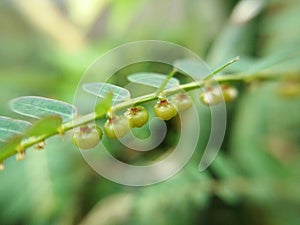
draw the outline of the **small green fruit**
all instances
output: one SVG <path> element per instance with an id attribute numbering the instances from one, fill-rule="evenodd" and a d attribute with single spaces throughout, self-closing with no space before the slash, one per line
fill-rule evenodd
<path id="1" fill-rule="evenodd" d="M 133 106 L 135 107 L 128 108 L 124 115 L 128 118 L 130 126 L 131 127 L 141 127 L 146 123 L 147 123 L 149 115 L 148 114 L 147 110 L 142 106 Z"/>
<path id="2" fill-rule="evenodd" d="M 73 137 L 73 143 L 80 149 L 90 149 L 96 147 L 102 138 L 102 132 L 100 128 L 94 125 L 88 125 L 80 127 L 76 130 L 75 131 Z"/>
<path id="3" fill-rule="evenodd" d="M 111 118 L 108 119 L 104 125 L 104 131 L 107 137 L 114 139 L 119 138 L 121 138 L 127 134 L 130 130 L 129 122 L 127 118 L 123 115 L 119 116 L 115 116 Z"/>
<path id="4" fill-rule="evenodd" d="M 225 84 L 223 84 L 219 86 L 221 87 L 210 87 L 206 89 L 203 93 L 201 93 L 199 97 L 203 104 L 204 103 L 206 105 L 215 105 L 224 101 L 225 102 L 230 102 L 234 100 L 238 96 L 238 92 L 236 88 Z"/>
<path id="5" fill-rule="evenodd" d="M 178 111 L 182 111 L 186 110 L 192 106 L 192 101 L 190 97 L 190 96 L 185 93 L 180 93 L 175 95 L 174 95 L 171 100 L 171 101 L 176 107 Z"/>
<path id="6" fill-rule="evenodd" d="M 154 112 L 156 116 L 163 120 L 169 120 L 177 115 L 177 110 L 173 103 L 168 102 L 167 98 L 162 100 L 159 100 L 154 107 Z"/>

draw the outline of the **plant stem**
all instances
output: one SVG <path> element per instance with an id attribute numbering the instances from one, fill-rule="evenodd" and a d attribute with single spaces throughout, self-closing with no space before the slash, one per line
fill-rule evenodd
<path id="1" fill-rule="evenodd" d="M 8 152 L 6 151 L 0 151 L 0 162 L 4 161 L 5 159 L 21 150 L 24 151 L 28 148 L 45 140 L 46 139 L 59 134 L 63 134 L 68 131 L 80 126 L 86 124 L 103 117 L 103 115 L 97 115 L 94 111 L 81 117 L 65 123 L 56 131 L 51 133 L 44 134 L 37 137 L 30 137 L 22 140 L 22 141 L 17 148 Z M 239 59 L 237 57 L 214 71 L 202 80 L 192 82 L 168 89 L 164 91 L 165 96 L 169 96 L 175 94 L 181 91 L 188 91 L 201 88 L 216 74 Z M 236 75 L 224 75 L 218 76 L 214 79 L 216 83 L 233 82 L 250 82 L 256 80 L 273 80 L 279 77 L 277 76 L 265 74 L 254 74 L 248 75 L 238 74 Z M 112 109 L 113 112 L 117 112 L 132 106 L 133 105 L 141 104 L 147 102 L 157 99 L 158 95 L 157 96 L 158 90 L 157 92 L 131 99 L 113 106 Z M 168 76 L 166 80 L 159 90 L 161 89 L 163 90 L 168 81 L 174 74 L 177 70 L 172 70 Z"/>
<path id="2" fill-rule="evenodd" d="M 240 57 L 238 56 L 234 58 L 225 64 L 215 70 L 210 74 L 206 77 L 205 76 L 204 80 L 207 80 L 211 78 L 218 73 L 230 65 L 238 61 Z"/>
<path id="3" fill-rule="evenodd" d="M 158 96 L 162 93 L 160 92 L 163 92 L 166 86 L 169 81 L 174 75 L 177 71 L 176 68 L 173 68 L 169 74 L 168 73 L 167 77 L 162 84 L 157 90 L 156 92 L 156 96 Z"/>

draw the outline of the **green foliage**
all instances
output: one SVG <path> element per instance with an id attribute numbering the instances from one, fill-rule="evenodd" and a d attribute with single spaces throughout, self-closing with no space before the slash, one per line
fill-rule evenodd
<path id="1" fill-rule="evenodd" d="M 1 149 L 0 154 L 0 158 L 3 159 L 7 158 L 17 153 L 18 149 L 19 144 L 20 145 L 22 138 L 21 136 L 15 136 L 9 140 L 9 142 L 3 144 L 3 142 L 0 146 Z"/>
<path id="2" fill-rule="evenodd" d="M 108 93 L 108 94 L 103 100 L 96 104 L 95 108 L 95 112 L 98 117 L 103 117 L 108 111 L 112 105 L 113 98 L 114 94 L 113 93 L 115 92 L 110 92 L 112 93 Z"/>
<path id="3" fill-rule="evenodd" d="M 87 84 L 83 84 L 82 88 L 87 92 L 101 98 L 105 98 L 109 93 L 113 93 L 113 99 L 111 99 L 115 102 L 118 102 L 126 100 L 130 98 L 130 94 L 128 90 L 124 88 L 114 85 L 106 83 L 85 83 Z"/>
<path id="4" fill-rule="evenodd" d="M 24 133 L 24 131 L 28 129 L 31 125 L 29 122 L 21 120 L 16 120 L 11 118 L 5 117 L 0 117 L 0 141 L 3 142 L 4 142 L 16 135 L 20 135 Z"/>
<path id="5" fill-rule="evenodd" d="M 9 148 L 12 152 L 16 152 L 16 149 L 21 149 L 22 152 L 35 144 L 45 141 L 45 139 L 57 134 L 63 135 L 67 131 L 73 128 L 89 123 L 94 120 L 108 115 L 109 119 L 104 126 L 107 136 L 115 138 L 124 136 L 129 130 L 129 125 L 128 121 L 119 124 L 115 121 L 115 113 L 121 110 L 129 107 L 133 104 L 139 104 L 150 101 L 159 99 L 160 101 L 154 108 L 155 115 L 163 120 L 169 120 L 177 115 L 177 111 L 175 107 L 172 103 L 168 103 L 164 96 L 168 95 L 168 90 L 164 90 L 165 88 L 174 87 L 169 91 L 173 94 L 186 89 L 189 90 L 200 88 L 199 82 L 193 82 L 183 85 L 178 85 L 179 81 L 172 77 L 176 70 L 172 70 L 168 75 L 156 75 L 149 77 L 145 81 L 145 73 L 139 73 L 131 76 L 127 79 L 132 79 L 136 82 L 140 82 L 143 80 L 144 84 L 151 84 L 155 86 L 159 85 L 156 92 L 150 95 L 141 96 L 134 99 L 129 99 L 130 93 L 127 89 L 107 83 L 89 83 L 83 84 L 82 88 L 87 92 L 100 97 L 100 102 L 96 104 L 95 111 L 76 119 L 77 110 L 75 106 L 64 102 L 42 97 L 30 96 L 19 97 L 10 102 L 10 106 L 12 110 L 20 114 L 35 118 L 41 118 L 32 127 L 25 131 L 22 142 L 13 150 Z M 4 123 L 2 130 L 6 130 L 10 129 L 10 133 L 18 133 L 18 129 L 13 131 L 10 123 Z M 236 61 L 230 61 L 215 71 L 219 71 Z M 118 127 L 120 135 L 114 130 L 114 126 Z M 214 71 L 205 78 L 209 77 L 217 72 Z M 122 128 L 128 122 L 128 129 Z M 121 102 L 121 103 L 113 106 L 113 102 Z M 1 162 L 5 159 L 2 154 Z M 6 137 L 6 133 L 4 133 L 2 139 Z M 169 104 L 161 103 L 165 102 Z M 123 116 L 121 118 L 127 118 Z"/>
<path id="6" fill-rule="evenodd" d="M 199 61 L 188 59 L 182 59 L 180 60 L 176 60 L 174 63 L 174 67 L 178 70 L 185 74 L 195 77 L 202 77 L 205 75 L 207 75 L 207 73 L 209 70 L 207 67 L 207 65 L 199 59 Z"/>
<path id="7" fill-rule="evenodd" d="M 26 130 L 25 135 L 24 133 L 24 138 L 26 138 L 30 139 L 35 137 L 46 136 L 50 135 L 57 132 L 60 127 L 61 127 L 62 123 L 62 118 L 56 115 L 52 115 L 52 116 L 45 117 L 37 121 L 30 129 Z"/>
<path id="8" fill-rule="evenodd" d="M 46 98 L 34 96 L 23 96 L 25 97 L 21 97 L 14 99 L 10 102 L 10 106 L 12 110 L 22 115 L 24 115 L 35 118 L 40 118 L 45 117 L 51 115 L 57 115 L 61 117 L 64 122 L 70 121 L 74 116 L 76 116 L 77 111 L 75 107 L 69 104 L 64 102 Z"/>
<path id="9" fill-rule="evenodd" d="M 299 86 L 300 57 L 299 0 L 241 1 L 232 0 L 220 1 L 163 1 L 160 5 L 150 1 L 100 1 L 84 2 L 99 12 L 97 19 L 87 27 L 78 22 L 81 14 L 70 13 L 69 6 L 78 1 L 67 3 L 60 1 L 57 12 L 48 17 L 52 7 L 43 8 L 43 4 L 36 5 L 28 1 L 28 7 L 19 6 L 18 0 L 8 6 L 4 2 L 0 3 L 0 25 L 2 32 L 0 38 L 0 82 L 1 86 L 0 113 L 9 117 L 0 117 L 0 169 L 4 158 L 6 170 L 0 172 L 0 224 L 10 225 L 23 224 L 39 225 L 62 224 L 66 225 L 149 224 L 164 225 L 168 224 L 247 225 L 299 225 L 299 163 L 300 157 Z M 205 145 L 206 137 L 210 131 L 210 113 L 208 108 L 196 101 L 199 93 L 195 91 L 195 83 L 185 83 L 181 75 L 186 73 L 198 75 L 202 78 L 213 75 L 205 65 L 184 59 L 175 62 L 176 71 L 174 86 L 164 89 L 168 97 L 174 95 L 170 90 L 176 88 L 175 79 L 181 80 L 179 86 L 186 88 L 200 111 L 201 123 L 200 140 L 195 154 L 188 164 L 177 174 L 167 181 L 153 186 L 137 188 L 125 187 L 100 178 L 87 166 L 79 152 L 75 151 L 67 131 L 95 120 L 101 127 L 104 123 L 103 118 L 114 102 L 113 112 L 117 113 L 133 105 L 144 103 L 146 108 L 152 107 L 157 98 L 155 93 L 132 100 L 128 91 L 112 84 L 108 86 L 100 84 L 91 83 L 85 91 L 100 98 L 90 114 L 75 117 L 76 109 L 66 102 L 72 102 L 74 90 L 80 78 L 90 62 L 104 52 L 124 42 L 143 39 L 157 39 L 175 42 L 192 49 L 212 67 L 218 67 L 237 55 L 241 56 L 239 61 L 223 70 L 214 77 L 219 82 L 238 87 L 239 95 L 235 102 L 227 104 L 228 122 L 226 135 L 220 152 L 209 169 L 201 173 L 197 170 Z M 168 146 L 173 146 L 178 134 L 177 117 L 167 122 L 168 135 L 159 150 L 151 154 L 139 154 L 124 147 L 116 141 L 104 140 L 115 156 L 123 161 L 132 163 L 149 162 L 168 153 Z M 13 103 L 12 109 L 31 117 L 30 121 L 12 119 L 7 102 L 19 96 L 49 96 L 45 107 L 39 108 L 31 101 L 29 107 Z M 46 138 L 46 151 L 36 152 L 28 151 L 26 160 L 16 163 L 12 156 L 27 147 L 34 146 Z M 154 72 L 161 76 L 159 85 L 165 78 L 164 72 L 146 66 L 136 73 Z M 43 17 L 33 14 L 38 8 L 50 22 L 53 17 L 56 24 L 49 29 L 50 25 L 43 26 Z M 67 24 L 74 24 L 72 31 L 60 28 Z M 138 133 L 148 133 L 148 128 L 135 128 Z M 101 70 L 96 73 L 101 78 L 105 70 Z M 150 87 L 154 81 L 150 79 L 145 84 Z M 125 78 L 117 83 L 126 85 Z M 153 111 L 149 110 L 149 118 L 153 117 Z M 44 1 L 56 6 L 55 1 Z M 200 80 L 196 89 L 205 82 Z M 62 100 L 58 105 L 54 97 Z M 31 18 L 39 18 L 39 24 Z M 64 134 L 64 140 L 57 134 Z M 31 8 L 30 12 L 22 11 Z"/>
<path id="10" fill-rule="evenodd" d="M 158 88 L 162 85 L 166 78 L 167 77 L 163 74 L 147 72 L 142 72 L 144 73 L 138 73 L 132 74 L 127 77 L 129 81 L 133 82 L 134 83 L 145 85 L 153 87 Z M 179 84 L 179 80 L 173 77 L 166 83 L 165 89 L 167 89 L 178 86 Z"/>

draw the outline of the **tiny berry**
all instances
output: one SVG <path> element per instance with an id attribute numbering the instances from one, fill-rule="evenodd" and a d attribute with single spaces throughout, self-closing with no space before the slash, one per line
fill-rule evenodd
<path id="1" fill-rule="evenodd" d="M 127 118 L 123 115 L 119 116 L 115 116 L 107 120 L 104 125 L 104 131 L 107 137 L 114 139 L 123 137 L 124 136 L 130 131 L 129 122 Z"/>
<path id="2" fill-rule="evenodd" d="M 162 99 L 164 100 L 159 100 L 154 107 L 154 111 L 155 115 L 163 120 L 169 120 L 177 115 L 177 110 L 173 103 L 171 103 L 166 99 Z"/>
<path id="3" fill-rule="evenodd" d="M 183 111 L 191 107 L 192 105 L 192 101 L 190 97 L 190 96 L 185 93 L 180 93 L 175 95 L 174 95 L 171 100 L 171 101 L 176 107 L 178 111 Z"/>
<path id="4" fill-rule="evenodd" d="M 149 115 L 148 114 L 147 110 L 142 106 L 133 106 L 135 107 L 128 108 L 124 115 L 128 118 L 130 126 L 131 127 L 142 127 L 148 120 Z"/>
<path id="5" fill-rule="evenodd" d="M 221 87 L 211 87 L 207 88 L 204 92 L 200 94 L 200 100 L 206 105 L 214 105 L 223 102 L 230 102 L 237 98 L 238 92 L 236 88 L 228 85 L 223 84 L 219 86 Z"/>
<path id="6" fill-rule="evenodd" d="M 80 149 L 89 149 L 93 148 L 99 143 L 102 138 L 102 132 L 100 128 L 92 124 L 93 125 L 89 125 L 83 126 L 75 130 L 73 137 L 73 143 Z"/>

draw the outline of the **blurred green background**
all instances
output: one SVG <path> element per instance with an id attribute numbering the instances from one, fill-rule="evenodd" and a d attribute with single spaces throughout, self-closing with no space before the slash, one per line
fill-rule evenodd
<path id="1" fill-rule="evenodd" d="M 60 137 L 49 140 L 45 151 L 37 152 L 29 149 L 26 160 L 17 163 L 13 157 L 5 161 L 6 169 L 0 173 L 0 225 L 37 225 L 115 225 L 119 224 L 126 225 L 191 225 L 195 224 L 218 225 L 238 225 L 242 224 L 261 225 L 298 225 L 300 212 L 300 147 L 300 92 L 300 2 L 296 0 L 279 1 L 247 0 L 243 1 L 229 0 L 169 0 L 163 1 L 151 0 L 40 0 L 1 0 L 0 5 L 0 115 L 19 117 L 9 110 L 8 103 L 10 99 L 24 95 L 36 95 L 58 99 L 71 103 L 80 78 L 91 62 L 107 51 L 122 44 L 133 41 L 151 39 L 170 41 L 191 49 L 206 61 L 212 69 L 237 55 L 241 55 L 241 60 L 226 70 L 226 73 L 260 74 L 280 77 L 279 81 L 255 82 L 250 85 L 238 85 L 240 96 L 235 102 L 228 104 L 228 124 L 225 139 L 221 150 L 213 164 L 204 172 L 198 172 L 198 165 L 204 143 L 200 143 L 196 153 L 183 170 L 169 180 L 152 186 L 135 188 L 118 185 L 99 176 L 85 162 L 67 135 L 63 142 Z M 209 110 L 202 106 L 202 116 L 209 118 Z M 203 124 L 203 130 L 209 130 L 209 121 Z M 171 133 L 176 128 L 171 126 Z"/>

